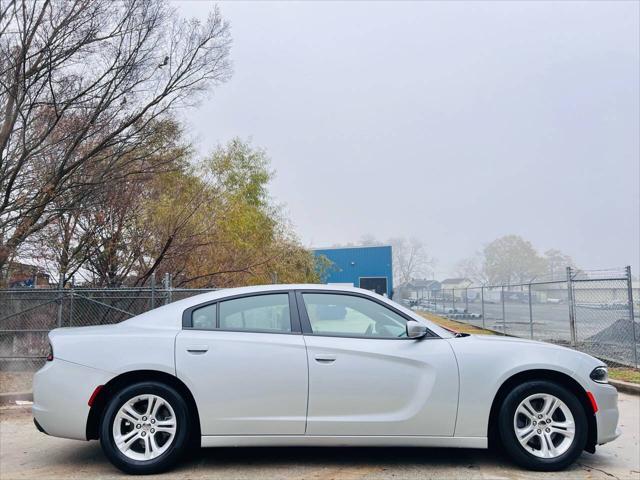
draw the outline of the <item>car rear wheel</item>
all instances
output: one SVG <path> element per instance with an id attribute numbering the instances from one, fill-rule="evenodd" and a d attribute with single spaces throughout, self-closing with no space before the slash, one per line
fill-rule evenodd
<path id="1" fill-rule="evenodd" d="M 499 413 L 499 432 L 504 449 L 515 462 L 528 469 L 544 471 L 552 471 L 564 469 L 576 460 L 585 447 L 587 439 L 587 420 L 583 406 L 573 393 L 560 385 L 549 381 L 528 381 L 514 388 L 505 398 Z"/>
<path id="2" fill-rule="evenodd" d="M 138 474 L 147 474 L 165 471 L 175 465 L 184 452 L 188 443 L 189 419 L 186 403 L 174 388 L 158 382 L 141 382 L 126 387 L 113 396 L 107 406 L 101 421 L 100 432 L 101 445 L 105 454 L 115 466 L 127 473 Z"/>

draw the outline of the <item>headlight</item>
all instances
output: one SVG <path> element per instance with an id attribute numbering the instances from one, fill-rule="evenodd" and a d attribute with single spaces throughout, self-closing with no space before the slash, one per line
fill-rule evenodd
<path id="1" fill-rule="evenodd" d="M 591 372 L 590 377 L 593 381 L 600 383 L 608 383 L 608 371 L 607 367 L 603 366 L 599 366 L 601 367 L 597 367 Z"/>

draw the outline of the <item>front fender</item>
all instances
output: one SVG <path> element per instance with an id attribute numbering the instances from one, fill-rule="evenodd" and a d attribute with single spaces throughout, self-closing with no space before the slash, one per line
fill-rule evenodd
<path id="1" fill-rule="evenodd" d="M 506 337 L 469 336 L 449 340 L 457 359 L 459 368 L 460 390 L 457 421 L 454 436 L 485 437 L 487 434 L 492 404 L 500 387 L 510 378 L 517 374 L 530 370 L 549 370 L 569 376 L 578 382 L 584 389 L 588 390 L 588 373 L 586 379 L 583 374 L 601 363 L 589 356 L 573 350 L 549 344 Z"/>

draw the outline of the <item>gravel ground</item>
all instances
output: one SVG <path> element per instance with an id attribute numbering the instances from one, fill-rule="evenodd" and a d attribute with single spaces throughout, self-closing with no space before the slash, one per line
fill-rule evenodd
<path id="1" fill-rule="evenodd" d="M 192 479 L 284 479 L 344 480 L 393 478 L 398 479 L 452 478 L 467 479 L 497 478 L 502 479 L 640 479 L 640 397 L 621 394 L 620 399 L 622 437 L 607 445 L 599 447 L 595 455 L 584 453 L 575 465 L 566 471 L 552 474 L 523 471 L 496 454 L 485 450 L 398 448 L 237 448 L 202 449 L 170 473 L 153 478 Z M 98 442 L 85 442 L 52 438 L 38 432 L 33 425 L 29 408 L 7 407 L 0 409 L 0 479 L 106 479 L 126 477 L 109 464 L 102 453 Z"/>

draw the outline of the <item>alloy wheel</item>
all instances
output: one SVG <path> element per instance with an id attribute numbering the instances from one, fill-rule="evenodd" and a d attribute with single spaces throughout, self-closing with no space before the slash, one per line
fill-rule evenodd
<path id="1" fill-rule="evenodd" d="M 561 456 L 571 447 L 576 433 L 574 417 L 566 404 L 556 396 L 546 393 L 539 393 L 527 397 L 519 404 L 515 411 L 513 422 L 515 434 L 522 447 L 529 453 L 537 457 L 551 459 Z"/>
<path id="2" fill-rule="evenodd" d="M 136 396 L 125 402 L 118 411 L 113 421 L 113 438 L 116 446 L 120 452 L 130 459 L 142 461 L 154 459 L 163 454 L 171 445 L 175 438 L 177 423 L 175 412 L 169 402 L 157 395 L 146 394 Z"/>

